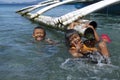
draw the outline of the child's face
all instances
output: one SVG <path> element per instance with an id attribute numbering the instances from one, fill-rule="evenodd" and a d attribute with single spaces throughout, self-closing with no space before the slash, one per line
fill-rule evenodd
<path id="1" fill-rule="evenodd" d="M 43 29 L 35 29 L 33 35 L 33 36 L 35 39 L 35 40 L 39 41 L 43 40 L 45 36 L 44 31 Z"/>
<path id="2" fill-rule="evenodd" d="M 81 46 L 82 46 L 82 42 L 80 36 L 78 34 L 74 34 L 69 38 L 70 44 L 70 45 L 76 47 L 76 45 L 80 44 L 78 45 Z"/>

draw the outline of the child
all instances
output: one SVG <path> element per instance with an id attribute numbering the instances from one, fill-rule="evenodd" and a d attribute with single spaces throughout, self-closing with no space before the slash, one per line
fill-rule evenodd
<path id="1" fill-rule="evenodd" d="M 32 35 L 35 40 L 38 41 L 43 41 L 44 40 L 50 44 L 55 44 L 55 42 L 54 42 L 48 38 L 49 39 L 44 38 L 46 37 L 46 33 L 45 29 L 39 26 L 37 27 L 35 27 L 33 33 L 33 35 Z"/>
<path id="2" fill-rule="evenodd" d="M 65 37 L 67 45 L 69 49 L 69 51 L 72 55 L 74 57 L 78 57 L 76 58 L 80 57 L 83 57 L 87 55 L 87 54 L 97 50 L 95 47 L 90 48 L 83 44 L 82 41 L 81 37 L 77 31 L 73 29 L 70 29 L 66 31 Z"/>
<path id="3" fill-rule="evenodd" d="M 80 33 L 83 34 L 84 37 L 88 39 L 90 39 L 92 38 L 90 37 L 95 38 L 96 42 L 96 43 L 100 41 L 98 40 L 100 40 L 98 35 L 96 31 L 97 25 L 98 24 L 94 21 L 90 21 L 86 20 L 85 21 L 81 21 L 79 22 L 78 20 L 72 23 L 68 26 L 68 29 L 74 29 Z"/>
<path id="4" fill-rule="evenodd" d="M 33 33 L 33 37 L 36 41 L 40 41 L 44 40 L 46 35 L 46 30 L 45 32 L 44 28 L 37 26 L 39 27 L 35 27 Z"/>
<path id="5" fill-rule="evenodd" d="M 80 33 L 82 33 L 84 38 L 87 39 L 82 43 L 86 44 L 84 45 L 90 48 L 94 48 L 96 44 L 100 41 L 98 33 L 96 31 L 97 26 L 97 22 L 93 21 L 89 21 L 85 20 L 86 21 L 80 21 L 79 23 L 79 21 L 71 23 L 68 27 L 68 29 L 74 29 Z M 95 50 L 96 52 L 96 49 Z"/>
<path id="6" fill-rule="evenodd" d="M 92 52 L 95 54 L 91 55 L 92 62 L 93 61 L 99 63 L 100 62 L 105 63 L 108 64 L 106 63 L 111 63 L 110 60 L 109 56 L 110 56 L 106 43 L 108 42 L 109 44 L 111 41 L 108 35 L 106 34 L 102 34 L 101 36 L 101 40 L 98 44 L 98 50 L 96 52 Z"/>
<path id="7" fill-rule="evenodd" d="M 109 58 L 110 55 L 107 47 L 106 43 L 110 43 L 111 41 L 111 40 L 107 34 L 102 34 L 101 37 L 101 43 L 100 41 L 98 45 L 99 49 L 99 50 L 101 53 L 105 58 Z"/>

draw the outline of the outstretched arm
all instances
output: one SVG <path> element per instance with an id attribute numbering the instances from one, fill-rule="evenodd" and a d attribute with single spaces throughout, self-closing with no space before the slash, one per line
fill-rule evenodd
<path id="1" fill-rule="evenodd" d="M 108 58 L 110 56 L 106 43 L 102 42 L 100 42 L 98 46 L 100 51 L 103 56 Z"/>
<path id="2" fill-rule="evenodd" d="M 48 38 L 49 39 L 44 40 L 50 44 L 54 45 L 55 43 L 56 45 L 56 42 Z"/>

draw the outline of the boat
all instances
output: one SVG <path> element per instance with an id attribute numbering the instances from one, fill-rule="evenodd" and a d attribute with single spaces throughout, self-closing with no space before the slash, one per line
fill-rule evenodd
<path id="1" fill-rule="evenodd" d="M 44 13 L 49 10 L 53 8 L 64 4 L 72 3 L 76 0 L 67 0 L 63 1 L 57 0 L 46 0 L 48 1 L 44 1 L 39 3 L 35 5 L 29 6 L 21 9 L 17 11 L 16 12 L 25 17 L 31 20 L 47 26 L 52 28 L 56 28 L 58 30 L 62 30 L 62 31 L 66 30 L 68 26 L 67 25 L 79 19 L 80 20 L 85 16 L 91 13 L 99 10 L 109 6 L 120 2 L 120 0 L 104 0 L 96 2 L 92 4 L 86 6 L 79 9 L 66 14 L 59 17 L 44 16 L 43 13 Z M 30 12 L 40 7 L 44 7 L 42 8 L 36 12 L 34 13 L 32 13 Z"/>

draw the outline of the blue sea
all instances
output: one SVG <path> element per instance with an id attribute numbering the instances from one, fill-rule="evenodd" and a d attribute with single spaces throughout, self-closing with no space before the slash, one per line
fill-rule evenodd
<path id="1" fill-rule="evenodd" d="M 98 26 L 97 31 L 99 35 L 103 33 L 107 34 L 111 37 L 112 43 L 108 44 L 109 51 L 111 55 L 110 57 L 111 61 L 111 64 L 102 64 L 104 63 L 98 64 L 91 64 L 84 61 L 82 61 L 78 59 L 73 59 L 66 47 L 65 43 L 62 42 L 64 40 L 64 32 L 59 31 L 50 28 L 45 27 L 47 33 L 47 37 L 57 42 L 61 42 L 60 44 L 54 45 L 50 45 L 44 42 L 35 42 L 33 38 L 32 39 L 32 34 L 34 27 L 40 25 L 25 18 L 16 13 L 15 12 L 20 9 L 29 5 L 0 5 L 0 80 L 120 80 L 120 36 L 119 38 L 120 30 L 120 15 L 109 14 L 93 13 L 85 17 L 86 18 L 91 20 L 95 20 L 98 24 Z M 63 5 L 47 12 L 43 15 L 54 16 L 52 17 L 60 16 L 74 10 L 76 10 L 74 6 L 75 5 Z"/>

